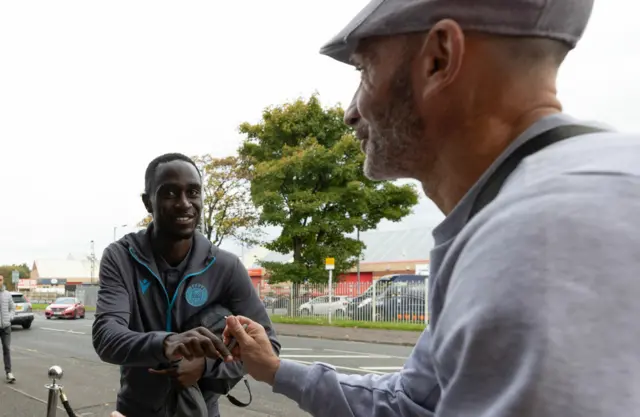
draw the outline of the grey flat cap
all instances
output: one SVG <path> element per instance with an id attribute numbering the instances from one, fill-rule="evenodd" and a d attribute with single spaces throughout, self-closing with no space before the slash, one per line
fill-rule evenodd
<path id="1" fill-rule="evenodd" d="M 321 49 L 320 53 L 349 64 L 349 59 L 361 39 L 377 36 L 385 36 L 416 32 L 429 31 L 434 24 L 443 19 L 448 18 L 455 20 L 463 29 L 501 35 L 543 37 L 555 39 L 565 42 L 573 49 L 584 32 L 592 12 L 594 0 L 373 0 L 335 37 Z"/>

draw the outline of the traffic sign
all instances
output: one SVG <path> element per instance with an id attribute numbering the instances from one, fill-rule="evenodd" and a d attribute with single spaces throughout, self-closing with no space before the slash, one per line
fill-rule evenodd
<path id="1" fill-rule="evenodd" d="M 19 281 L 19 271 L 15 270 L 13 271 L 12 272 L 12 282 L 13 284 L 17 284 Z"/>
<path id="2" fill-rule="evenodd" d="M 326 270 L 334 270 L 335 268 L 335 259 L 333 258 L 326 258 L 325 264 L 326 268 Z"/>

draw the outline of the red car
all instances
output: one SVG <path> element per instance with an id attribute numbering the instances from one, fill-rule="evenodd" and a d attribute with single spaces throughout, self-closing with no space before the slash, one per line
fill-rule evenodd
<path id="1" fill-rule="evenodd" d="M 46 307 L 45 312 L 46 319 L 50 319 L 53 317 L 59 318 L 76 319 L 78 318 L 85 319 L 85 306 L 77 298 L 67 297 L 55 299 L 55 302 Z"/>

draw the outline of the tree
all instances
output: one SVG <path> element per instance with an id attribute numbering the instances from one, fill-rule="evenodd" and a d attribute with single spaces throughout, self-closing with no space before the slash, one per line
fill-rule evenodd
<path id="1" fill-rule="evenodd" d="M 322 282 L 328 280 L 323 261 L 328 256 L 336 259 L 336 276 L 352 267 L 363 248 L 363 243 L 347 236 L 357 230 L 363 231 L 374 229 L 382 219 L 398 221 L 409 214 L 418 201 L 418 195 L 413 185 L 396 185 L 390 182 L 373 182 L 363 175 L 364 156 L 351 128 L 342 123 L 344 112 L 339 106 L 324 109 L 315 94 L 307 101 L 300 100 L 264 110 L 261 123 L 255 124 L 243 123 L 239 131 L 247 136 L 239 151 L 245 166 L 252 176 L 251 193 L 254 204 L 261 210 L 260 221 L 263 225 L 281 226 L 282 230 L 279 237 L 266 245 L 268 249 L 284 254 L 292 254 L 293 262 L 284 264 L 266 262 L 262 264 L 271 274 L 271 281 Z"/>
<path id="2" fill-rule="evenodd" d="M 193 158 L 203 177 L 203 210 L 204 232 L 208 239 L 218 246 L 227 238 L 231 237 L 249 246 L 259 243 L 261 233 L 257 227 L 259 217 L 251 201 L 248 173 L 239 162 L 238 157 L 215 158 L 210 155 L 204 155 Z M 148 215 L 137 224 L 141 227 L 146 227 L 152 222 L 152 216 Z"/>
<path id="3" fill-rule="evenodd" d="M 20 279 L 25 279 L 30 277 L 30 269 L 27 264 L 23 264 L 19 265 L 13 264 L 15 265 L 4 265 L 0 266 L 0 273 L 4 278 L 4 282 L 7 289 L 11 291 L 15 290 L 15 286 L 12 282 L 12 273 L 14 270 L 18 270 Z"/>

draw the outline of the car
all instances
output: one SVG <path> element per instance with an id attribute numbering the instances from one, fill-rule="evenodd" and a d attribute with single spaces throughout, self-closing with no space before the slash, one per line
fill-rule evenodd
<path id="1" fill-rule="evenodd" d="M 75 319 L 79 318 L 84 319 L 86 313 L 85 306 L 81 303 L 79 299 L 71 297 L 63 297 L 55 300 L 53 303 L 46 307 L 45 312 L 46 319 L 57 318 Z"/>
<path id="2" fill-rule="evenodd" d="M 346 315 L 346 308 L 349 303 L 349 298 L 346 296 L 331 296 L 331 304 L 329 301 L 329 296 L 322 296 L 313 299 L 301 305 L 298 309 L 301 315 L 307 316 L 310 315 L 328 315 L 330 308 L 334 316 L 341 317 Z"/>
<path id="3" fill-rule="evenodd" d="M 15 315 L 11 321 L 11 325 L 19 325 L 26 329 L 30 328 L 34 319 L 34 315 L 32 309 L 32 305 L 28 299 L 20 292 L 10 292 L 15 305 Z"/>

